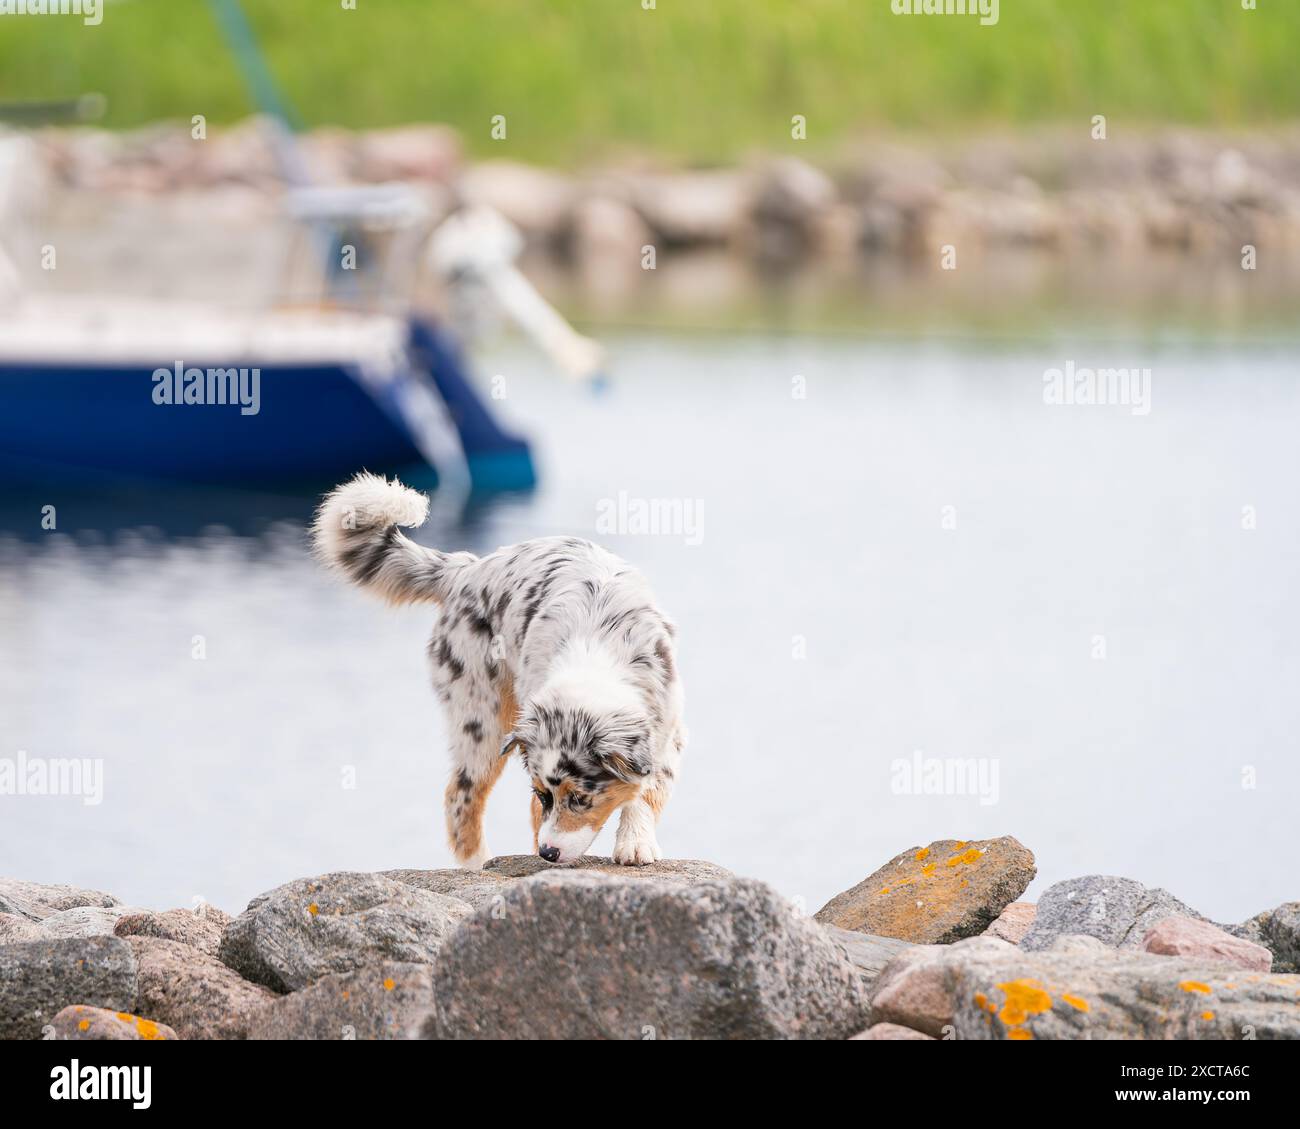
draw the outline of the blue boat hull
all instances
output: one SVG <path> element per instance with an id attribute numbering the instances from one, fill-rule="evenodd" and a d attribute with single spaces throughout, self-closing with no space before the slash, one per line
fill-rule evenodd
<path id="1" fill-rule="evenodd" d="M 0 476 L 7 482 L 47 483 L 104 477 L 252 487 L 337 481 L 363 468 L 382 473 L 402 473 L 426 486 L 436 484 L 437 472 L 429 464 L 402 412 L 402 386 L 405 381 L 431 382 L 456 427 L 475 490 L 528 490 L 536 481 L 527 443 L 500 429 L 467 379 L 456 348 L 428 324 L 411 322 L 411 370 L 376 391 L 347 365 L 261 366 L 257 414 L 243 414 L 238 404 L 158 404 L 154 399 L 156 367 L 0 363 Z"/>

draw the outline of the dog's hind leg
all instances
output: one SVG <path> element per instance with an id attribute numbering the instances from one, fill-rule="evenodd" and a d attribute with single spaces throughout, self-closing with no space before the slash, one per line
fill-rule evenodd
<path id="1" fill-rule="evenodd" d="M 490 856 L 483 835 L 483 816 L 488 796 L 505 765 L 505 759 L 493 753 L 484 759 L 475 755 L 455 770 L 446 790 L 445 805 L 448 833 L 452 849 L 458 863 L 468 869 L 479 869 Z"/>
<path id="2" fill-rule="evenodd" d="M 458 660 L 450 664 L 453 677 L 441 682 L 440 695 L 447 706 L 453 764 L 453 774 L 445 794 L 445 813 L 450 844 L 457 861 L 463 868 L 478 869 L 490 856 L 483 837 L 483 817 L 488 797 L 507 761 L 500 754 L 502 737 L 501 720 L 508 712 L 513 723 L 514 699 L 508 687 L 499 690 L 487 679 L 473 677 Z"/>

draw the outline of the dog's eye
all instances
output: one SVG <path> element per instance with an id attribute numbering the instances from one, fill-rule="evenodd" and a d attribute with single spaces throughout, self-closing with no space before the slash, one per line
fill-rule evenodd
<path id="1" fill-rule="evenodd" d="M 551 794 L 541 789 L 533 788 L 534 794 L 541 804 L 544 810 L 549 810 L 553 802 Z"/>
<path id="2" fill-rule="evenodd" d="M 568 799 L 568 806 L 573 810 L 588 810 L 591 806 L 591 800 L 589 796 L 579 793 L 571 793 Z"/>

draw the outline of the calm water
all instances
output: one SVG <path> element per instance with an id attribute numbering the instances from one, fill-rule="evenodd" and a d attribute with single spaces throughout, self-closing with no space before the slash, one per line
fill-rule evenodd
<path id="1" fill-rule="evenodd" d="M 617 386 L 601 398 L 552 382 L 528 354 L 503 351 L 483 359 L 482 372 L 507 376 L 506 413 L 537 440 L 545 483 L 535 496 L 439 519 L 423 538 L 482 551 L 532 535 L 566 532 L 596 537 L 643 568 L 680 626 L 691 738 L 685 775 L 660 828 L 666 853 L 707 858 L 768 881 L 812 909 L 911 844 L 1012 833 L 1037 853 L 1043 885 L 1082 872 L 1118 873 L 1169 888 L 1210 916 L 1232 921 L 1300 894 L 1292 867 L 1300 770 L 1300 598 L 1300 388 L 1296 350 L 1062 343 L 1011 350 L 874 344 L 852 339 L 649 335 L 613 341 Z M 0 757 L 97 757 L 104 763 L 102 804 L 71 797 L 0 797 L 0 872 L 108 889 L 128 901 L 164 908 L 200 896 L 231 910 L 280 881 L 330 870 L 449 866 L 439 806 L 447 768 L 443 728 L 423 665 L 430 609 L 389 610 L 325 577 L 306 557 L 301 527 L 312 498 L 236 499 L 177 493 L 100 505 L 59 499 L 61 533 L 42 533 L 34 505 L 10 503 L 0 564 Z M 1042 373 L 1067 363 L 1151 367 L 1151 413 L 1140 417 L 1124 406 L 1045 406 Z M 498 854 L 530 850 L 525 780 L 513 764 L 489 805 L 488 843 Z M 983 795 L 906 791 L 897 760 L 974 760 Z M 650 498 L 676 500 L 685 523 L 655 533 L 609 532 L 599 518 L 622 496 L 625 515 Z"/>

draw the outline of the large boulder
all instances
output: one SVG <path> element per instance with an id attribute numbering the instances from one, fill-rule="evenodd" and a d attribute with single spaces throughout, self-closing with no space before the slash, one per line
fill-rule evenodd
<path id="1" fill-rule="evenodd" d="M 510 879 L 502 875 L 458 868 L 429 870 L 398 869 L 381 872 L 379 876 L 435 894 L 457 898 L 478 909 L 500 897 L 508 886 Z"/>
<path id="2" fill-rule="evenodd" d="M 135 1004 L 137 985 L 135 960 L 127 943 L 117 938 L 102 936 L 21 942 L 0 946 L 0 1039 L 36 1039 L 65 1006 L 81 1003 L 117 1011 L 130 1011 Z"/>
<path id="3" fill-rule="evenodd" d="M 1241 925 L 1227 927 L 1227 932 L 1268 948 L 1273 956 L 1273 972 L 1300 972 L 1300 902 L 1287 902 L 1274 909 L 1262 912 Z"/>
<path id="4" fill-rule="evenodd" d="M 881 971 L 872 988 L 870 1000 L 873 1024 L 884 1022 L 909 1027 L 935 1038 L 951 1035 L 954 1013 L 954 1004 L 945 961 L 950 951 L 948 945 L 915 946 L 892 961 Z M 983 937 L 965 941 L 966 946 L 991 945 L 1001 946 L 1007 944 L 994 938 Z"/>
<path id="5" fill-rule="evenodd" d="M 863 985 L 869 989 L 886 966 L 903 951 L 913 947 L 910 943 L 893 938 L 878 937 L 842 929 L 835 926 L 825 926 L 826 934 L 838 943 L 858 972 Z"/>
<path id="6" fill-rule="evenodd" d="M 1072 935 L 1092 936 L 1112 948 L 1140 949 L 1145 934 L 1165 917 L 1177 915 L 1199 920 L 1205 919 L 1165 890 L 1147 887 L 1136 881 L 1120 877 L 1089 875 L 1056 883 L 1040 896 L 1033 925 L 1020 943 L 1021 948 L 1031 951 L 1048 949 L 1058 937 Z"/>
<path id="7" fill-rule="evenodd" d="M 1272 953 L 1265 947 L 1232 935 L 1208 922 L 1175 915 L 1163 919 L 1145 935 L 1141 945 L 1143 951 L 1159 955 L 1173 955 L 1215 963 L 1220 963 L 1257 972 L 1270 972 L 1272 964 Z"/>
<path id="8" fill-rule="evenodd" d="M 276 997 L 268 988 L 248 982 L 218 960 L 194 947 L 180 942 L 148 936 L 130 936 L 120 943 L 129 945 L 136 959 L 138 988 L 135 1009 L 154 1020 L 171 1026 L 184 1039 L 246 1039 L 251 1019 Z"/>
<path id="9" fill-rule="evenodd" d="M 729 879 L 733 877 L 732 872 L 716 864 L 700 860 L 684 859 L 667 859 L 641 866 L 626 866 L 604 856 L 583 856 L 571 864 L 558 868 L 535 855 L 497 856 L 488 861 L 479 873 L 484 876 L 519 878 L 562 872 L 592 872 L 609 876 L 664 881 L 676 884 L 691 884 Z"/>
<path id="10" fill-rule="evenodd" d="M 909 848 L 850 889 L 834 897 L 815 916 L 817 921 L 845 929 L 924 944 L 944 944 L 982 933 L 1025 891 L 1036 872 L 1033 854 L 1011 836 L 981 841 L 937 841 L 924 848 Z"/>
<path id="11" fill-rule="evenodd" d="M 434 1017 L 433 968 L 427 964 L 384 962 L 355 971 L 324 976 L 300 991 L 277 998 L 255 1018 L 248 1032 L 249 1039 L 292 1040 L 390 1040 L 430 1038 Z"/>
<path id="12" fill-rule="evenodd" d="M 866 996 L 856 969 L 828 935 L 763 884 L 746 879 L 714 880 L 693 885 L 561 870 L 512 885 L 499 908 L 478 910 L 443 946 L 435 966 L 437 1032 L 440 1038 L 638 1039 L 681 1038 L 844 1038 L 866 1027 Z"/>
<path id="13" fill-rule="evenodd" d="M 120 904 L 117 898 L 107 893 L 64 885 L 50 885 L 0 877 L 0 913 L 11 914 L 38 921 L 61 911 L 83 906 L 112 907 Z"/>
<path id="14" fill-rule="evenodd" d="M 675 245 L 717 245 L 732 241 L 742 233 L 752 200 L 752 178 L 748 173 L 728 170 L 699 170 L 684 172 L 635 176 L 629 179 L 628 187 L 632 203 L 655 233 L 655 241 Z"/>
<path id="15" fill-rule="evenodd" d="M 473 907 L 458 898 L 433 893 L 375 874 L 341 872 L 290 882 L 256 898 L 224 931 L 219 949 L 219 959 L 246 978 L 281 992 L 301 989 L 323 975 L 361 968 L 385 960 L 431 964 L 444 940 Z"/>
<path id="16" fill-rule="evenodd" d="M 89 906 L 74 907 L 51 914 L 40 922 L 41 931 L 50 938 L 64 938 L 114 935 L 117 922 L 125 916 L 143 912 L 135 907 L 117 905 L 112 907 Z"/>
<path id="17" fill-rule="evenodd" d="M 985 935 L 989 935 L 1013 944 L 1019 944 L 1028 933 L 1036 917 L 1036 904 L 1029 902 L 1017 901 L 1007 906 L 998 917 L 985 931 Z"/>
<path id="18" fill-rule="evenodd" d="M 458 135 L 448 126 L 436 124 L 413 124 L 365 132 L 354 154 L 360 179 L 380 183 L 397 180 L 425 180 L 449 183 L 460 171 L 461 149 Z"/>
<path id="19" fill-rule="evenodd" d="M 0 913 L 0 945 L 24 941 L 46 939 L 47 935 L 43 931 L 39 923 L 29 918 L 9 913 Z"/>
<path id="20" fill-rule="evenodd" d="M 904 953 L 883 972 L 871 997 L 874 1022 L 891 1022 L 930 1034 L 965 1039 L 1267 1039 L 1300 1037 L 1300 976 L 1262 976 L 1214 963 L 1113 948 L 1090 936 L 1060 937 L 1049 950 L 1028 952 L 995 938 L 983 937 Z"/>
<path id="21" fill-rule="evenodd" d="M 148 936 L 181 942 L 190 945 L 211 956 L 216 957 L 223 931 L 233 918 L 215 907 L 204 904 L 197 911 L 175 909 L 159 912 L 144 911 L 125 914 L 114 923 L 113 933 L 119 937 Z"/>
<path id="22" fill-rule="evenodd" d="M 499 904 L 510 884 L 518 880 L 559 870 L 591 872 L 620 877 L 657 880 L 684 884 L 730 878 L 732 873 L 721 866 L 700 860 L 678 859 L 661 860 L 645 866 L 629 867 L 603 856 L 584 856 L 560 869 L 535 855 L 509 855 L 491 858 L 480 870 L 450 869 L 427 870 L 397 869 L 381 872 L 381 876 L 434 893 L 459 898 L 477 909 L 486 905 Z"/>
<path id="23" fill-rule="evenodd" d="M 471 205 L 485 205 L 500 213 L 528 238 L 542 241 L 558 238 L 568 222 L 577 193 L 576 185 L 563 174 L 541 167 L 502 160 L 473 163 L 458 181 L 464 199 Z"/>
<path id="24" fill-rule="evenodd" d="M 136 1041 L 175 1040 L 180 1037 L 170 1027 L 136 1015 L 83 1005 L 72 1005 L 59 1011 L 52 1020 L 53 1039 L 70 1041 Z"/>
<path id="25" fill-rule="evenodd" d="M 851 1037 L 854 1040 L 883 1041 L 933 1041 L 934 1037 L 913 1029 L 886 1022 L 881 1022 L 874 1025 L 865 1031 Z"/>

